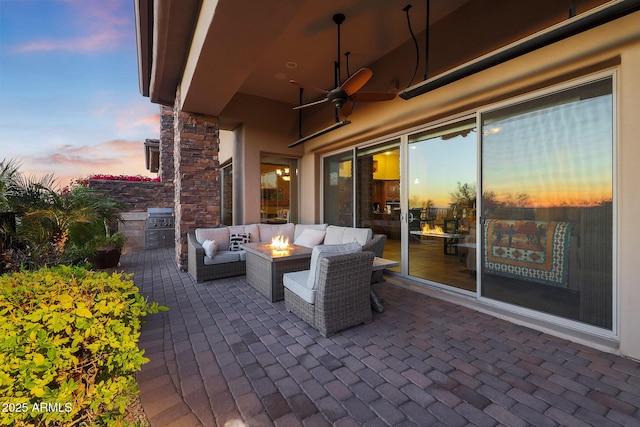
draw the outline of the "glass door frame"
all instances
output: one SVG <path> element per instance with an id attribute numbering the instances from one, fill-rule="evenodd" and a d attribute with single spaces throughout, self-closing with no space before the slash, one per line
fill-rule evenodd
<path id="1" fill-rule="evenodd" d="M 409 206 L 409 188 L 410 180 L 408 175 L 409 167 L 409 152 L 410 148 L 409 141 L 411 135 L 418 133 L 433 131 L 446 126 L 473 119 L 477 124 L 480 116 L 478 112 L 466 112 L 403 131 L 400 135 L 401 141 L 401 223 L 402 239 L 401 243 L 402 265 L 400 276 L 427 286 L 459 294 L 480 296 L 480 277 L 476 274 L 475 285 L 475 291 L 469 291 L 449 285 L 413 276 L 409 274 Z M 476 168 L 476 200 L 480 201 L 480 180 L 481 176 L 480 149 L 481 136 L 479 130 L 476 134 L 476 148 L 475 152 Z M 479 226 L 481 216 L 477 215 L 475 221 L 476 242 L 479 242 L 480 233 Z M 479 266 L 480 252 L 476 250 L 475 258 L 476 270 Z"/>

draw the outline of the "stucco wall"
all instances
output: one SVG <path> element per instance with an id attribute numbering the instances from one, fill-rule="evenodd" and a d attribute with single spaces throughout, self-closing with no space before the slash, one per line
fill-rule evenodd
<path id="1" fill-rule="evenodd" d="M 242 177 L 241 182 L 234 181 L 234 185 L 240 184 L 243 204 L 241 208 L 241 217 L 236 219 L 242 223 L 251 223 L 260 222 L 260 162 L 262 153 L 290 157 L 300 157 L 303 153 L 303 147 L 288 148 L 288 145 L 297 139 L 297 129 L 293 125 L 296 121 L 297 114 L 292 109 L 291 105 L 241 93 L 235 96 L 224 112 L 224 117 L 244 117 L 242 132 L 236 132 L 236 143 L 241 145 L 243 149 L 236 149 L 233 161 L 235 175 L 237 171 Z"/>
<path id="2" fill-rule="evenodd" d="M 638 333 L 638 325 L 640 325 L 640 288 L 637 284 L 640 277 L 640 262 L 638 262 L 638 243 L 640 239 L 640 228 L 638 224 L 640 209 L 640 172 L 637 167 L 640 156 L 640 145 L 638 141 L 640 133 L 640 80 L 638 76 L 640 72 L 640 42 L 636 39 L 634 43 L 629 43 L 621 53 L 621 63 L 619 78 L 619 125 L 618 182 L 618 248 L 619 272 L 620 332 L 621 352 L 640 360 L 640 341 Z M 636 13 L 635 27 L 640 29 L 640 17 Z"/>
<path id="3" fill-rule="evenodd" d="M 219 149 L 219 154 L 218 156 L 220 164 L 224 164 L 233 158 L 233 153 L 234 145 L 236 142 L 236 136 L 234 132 L 225 130 L 220 130 L 219 133 L 220 144 Z"/>

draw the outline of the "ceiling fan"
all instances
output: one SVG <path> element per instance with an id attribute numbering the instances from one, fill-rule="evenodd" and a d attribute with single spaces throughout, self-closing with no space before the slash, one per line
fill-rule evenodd
<path id="1" fill-rule="evenodd" d="M 338 57 L 335 63 L 336 73 L 335 77 L 336 87 L 329 91 L 294 80 L 290 80 L 291 83 L 301 88 L 324 94 L 326 98 L 313 102 L 294 107 L 294 110 L 302 109 L 325 103 L 330 101 L 335 107 L 345 118 L 351 114 L 355 102 L 375 102 L 392 100 L 396 97 L 396 93 L 392 92 L 358 92 L 369 80 L 374 73 L 368 68 L 362 68 L 349 77 L 340 85 L 340 60 L 341 56 L 340 47 L 340 25 L 345 21 L 345 14 L 335 14 L 332 19 L 337 24 L 338 32 Z"/>

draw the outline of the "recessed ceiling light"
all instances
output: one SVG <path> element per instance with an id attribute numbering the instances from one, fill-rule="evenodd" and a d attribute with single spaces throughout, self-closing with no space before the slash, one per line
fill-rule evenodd
<path id="1" fill-rule="evenodd" d="M 286 68 L 290 69 L 294 69 L 297 68 L 298 64 L 296 62 L 290 61 L 285 64 Z"/>

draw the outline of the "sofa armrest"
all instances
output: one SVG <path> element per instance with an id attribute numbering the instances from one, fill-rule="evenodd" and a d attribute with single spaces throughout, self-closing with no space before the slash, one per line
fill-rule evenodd
<path id="1" fill-rule="evenodd" d="M 198 270 L 204 267 L 204 250 L 200 243 L 196 239 L 194 234 L 188 232 L 187 236 L 188 248 L 188 272 L 197 280 L 199 277 Z"/>
<path id="2" fill-rule="evenodd" d="M 374 253 L 378 257 L 383 257 L 384 247 L 386 242 L 387 236 L 383 234 L 375 234 L 371 240 L 362 247 L 362 251 L 370 251 Z"/>

